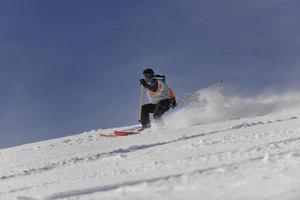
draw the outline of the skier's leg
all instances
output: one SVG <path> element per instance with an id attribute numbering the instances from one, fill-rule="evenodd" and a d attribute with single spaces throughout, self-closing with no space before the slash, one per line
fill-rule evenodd
<path id="1" fill-rule="evenodd" d="M 149 113 L 153 113 L 155 109 L 155 105 L 153 104 L 146 104 L 142 106 L 141 113 L 141 120 L 142 128 L 147 128 L 151 127 L 150 119 L 149 114 Z"/>
<path id="2" fill-rule="evenodd" d="M 162 115 L 167 111 L 169 110 L 170 106 L 170 100 L 168 99 L 160 101 L 158 104 L 157 103 L 155 107 L 153 116 L 157 124 L 162 127 L 163 125 L 164 127 L 164 123 L 162 119 Z"/>

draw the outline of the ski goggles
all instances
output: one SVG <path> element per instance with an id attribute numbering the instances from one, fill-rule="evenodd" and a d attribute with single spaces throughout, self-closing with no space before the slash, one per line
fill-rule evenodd
<path id="1" fill-rule="evenodd" d="M 152 78 L 153 76 L 153 74 L 144 74 L 142 75 L 146 78 Z"/>

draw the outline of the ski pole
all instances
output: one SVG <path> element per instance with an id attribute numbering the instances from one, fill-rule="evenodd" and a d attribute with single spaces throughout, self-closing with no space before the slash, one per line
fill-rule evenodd
<path id="1" fill-rule="evenodd" d="M 144 88 L 141 84 L 140 96 L 140 100 L 139 115 L 139 122 L 141 119 L 142 110 L 142 106 L 143 96 Z"/>
<path id="2" fill-rule="evenodd" d="M 213 82 L 208 85 L 197 91 L 192 94 L 187 95 L 177 104 L 180 106 L 186 101 L 193 98 L 194 97 L 198 96 L 200 93 L 211 88 L 211 87 L 218 86 L 216 85 L 224 83 L 224 80 L 220 80 Z"/>
<path id="3" fill-rule="evenodd" d="M 224 83 L 224 80 L 219 80 L 217 81 L 216 81 L 212 83 L 204 88 L 202 89 L 206 89 L 218 84 Z"/>

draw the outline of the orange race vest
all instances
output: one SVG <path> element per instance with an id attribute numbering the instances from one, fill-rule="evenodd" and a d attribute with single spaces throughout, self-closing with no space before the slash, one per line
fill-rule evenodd
<path id="1" fill-rule="evenodd" d="M 165 81 L 157 79 L 158 83 L 158 88 L 156 92 L 151 91 L 151 90 L 146 88 L 147 93 L 150 101 L 151 103 L 156 104 L 162 100 L 169 99 L 175 99 L 175 95 L 172 89 L 168 87 L 168 86 Z"/>

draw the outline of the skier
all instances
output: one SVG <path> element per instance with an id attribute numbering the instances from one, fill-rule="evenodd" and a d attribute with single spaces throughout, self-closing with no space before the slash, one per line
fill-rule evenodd
<path id="1" fill-rule="evenodd" d="M 175 108 L 177 104 L 175 96 L 173 91 L 168 86 L 166 82 L 165 77 L 164 75 L 155 75 L 154 71 L 150 68 L 148 68 L 143 71 L 143 75 L 145 79 L 140 79 L 140 81 L 141 85 L 145 88 L 150 101 L 150 103 L 148 104 L 144 104 L 141 109 L 141 116 L 140 121 L 142 125 L 141 131 L 147 128 L 150 128 L 151 126 L 149 115 L 149 113 L 153 113 L 153 117 L 158 125 L 159 125 L 163 126 L 163 122 L 161 116 L 167 111 L 171 108 Z"/>

